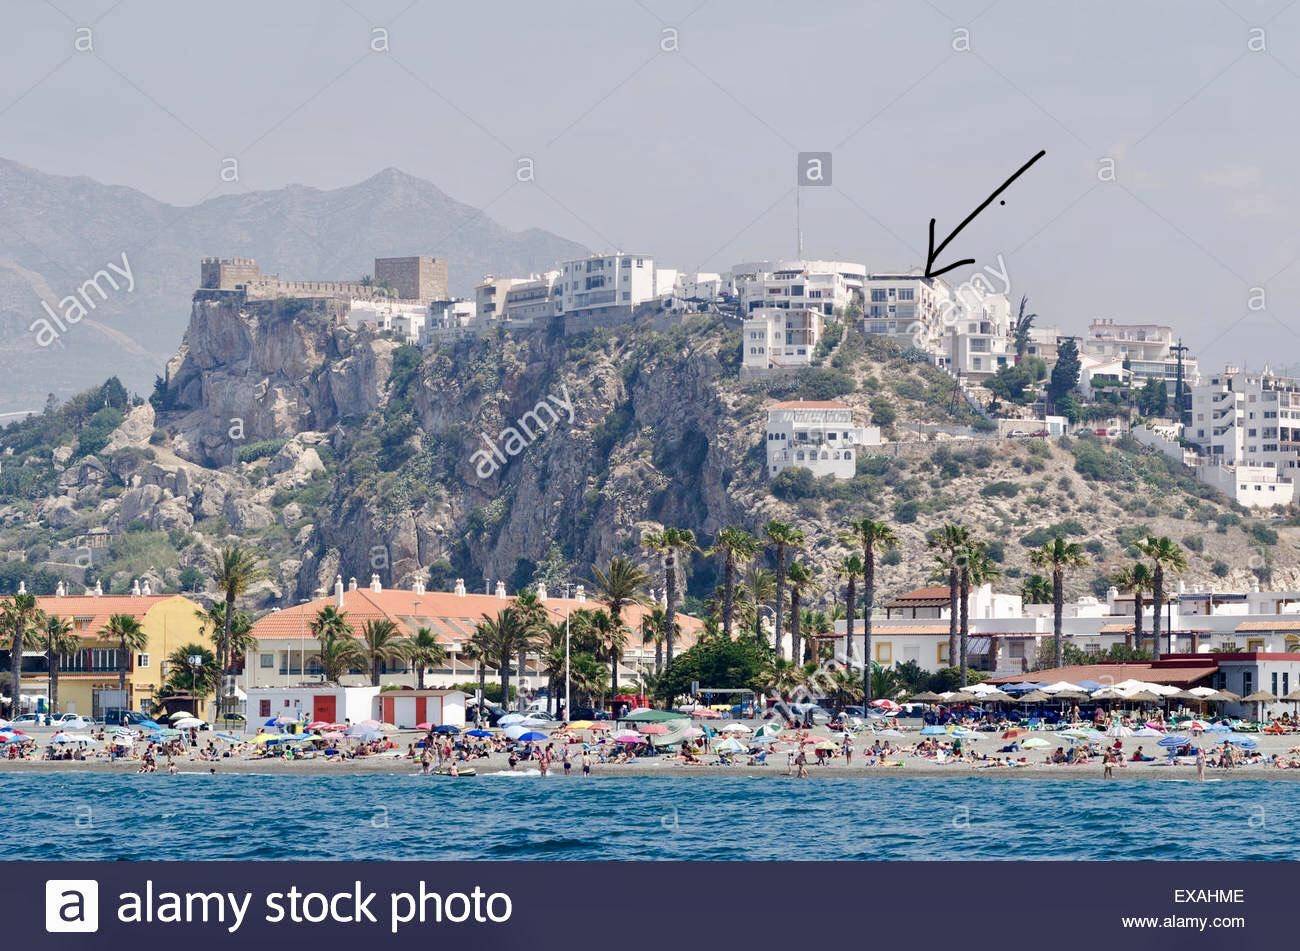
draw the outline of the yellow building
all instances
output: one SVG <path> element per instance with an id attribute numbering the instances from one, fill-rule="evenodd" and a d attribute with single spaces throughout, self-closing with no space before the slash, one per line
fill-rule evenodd
<path id="1" fill-rule="evenodd" d="M 102 716 L 101 692 L 118 691 L 119 644 L 100 633 L 114 614 L 126 614 L 138 620 L 149 640 L 145 648 L 127 659 L 128 709 L 148 712 L 167 676 L 165 658 L 177 648 L 193 643 L 211 647 L 211 641 L 203 635 L 199 614 L 202 605 L 181 595 L 87 595 L 38 597 L 39 608 L 47 615 L 55 615 L 71 622 L 84 645 L 76 654 L 64 657 L 59 667 L 59 711 L 97 717 Z M 29 696 L 29 683 L 48 698 L 48 673 L 24 673 L 24 696 Z"/>

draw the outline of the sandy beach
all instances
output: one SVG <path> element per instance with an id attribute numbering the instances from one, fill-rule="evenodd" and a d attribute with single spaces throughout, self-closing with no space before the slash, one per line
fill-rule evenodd
<path id="1" fill-rule="evenodd" d="M 988 759 L 944 762 L 923 758 L 912 751 L 923 738 L 916 733 L 890 739 L 899 752 L 884 765 L 866 765 L 861 753 L 874 739 L 870 733 L 857 736 L 851 765 L 838 755 L 819 766 L 809 754 L 808 779 L 889 776 L 949 778 L 960 776 L 1103 779 L 1103 766 L 1099 757 L 1079 765 L 1058 765 L 1045 762 L 1052 750 L 1068 744 L 1051 733 L 1037 733 L 1052 746 L 1013 754 L 995 752 L 1008 742 L 995 733 L 967 743 L 967 749 Z M 185 758 L 176 760 L 178 772 L 252 775 L 419 774 L 420 764 L 406 757 L 380 754 L 347 759 L 331 758 L 232 757 L 213 761 Z M 736 766 L 718 765 L 710 753 L 703 764 L 685 764 L 677 756 L 639 757 L 625 763 L 592 763 L 593 777 L 621 776 L 625 777 L 740 776 L 769 777 L 796 781 L 788 772 L 786 747 L 777 745 L 764 766 L 745 765 L 746 757 L 738 757 Z M 1115 765 L 1113 780 L 1156 780 L 1195 781 L 1197 774 L 1193 765 L 1165 765 L 1166 757 L 1154 738 L 1123 738 L 1123 762 Z M 74 773 L 136 773 L 141 765 L 138 759 L 41 760 L 0 758 L 0 777 L 6 774 Z M 1262 763 L 1227 769 L 1208 766 L 1206 781 L 1273 780 L 1300 781 L 1300 769 L 1283 769 Z M 1300 735 L 1260 735 L 1255 735 L 1260 754 L 1287 756 L 1289 750 L 1300 746 Z M 462 768 L 475 768 L 477 775 L 466 780 L 511 772 L 505 752 L 463 762 Z M 537 775 L 536 763 L 525 761 L 516 765 L 515 774 Z M 1145 754 L 1156 756 L 1156 762 L 1130 762 L 1130 758 L 1139 745 Z M 402 747 L 418 738 L 416 733 L 395 735 L 392 740 Z M 1211 733 L 1196 741 L 1210 753 L 1217 745 Z M 565 778 L 561 763 L 554 762 L 548 778 Z M 572 780 L 581 780 L 577 756 L 573 754 Z M 160 758 L 158 773 L 165 775 L 166 761 Z M 1024 757 L 1028 765 L 1004 765 Z M 450 777 L 429 777 L 441 781 Z"/>

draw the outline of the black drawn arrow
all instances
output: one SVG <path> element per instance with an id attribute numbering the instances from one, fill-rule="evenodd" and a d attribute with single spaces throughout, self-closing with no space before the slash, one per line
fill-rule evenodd
<path id="1" fill-rule="evenodd" d="M 935 226 L 935 218 L 930 219 L 927 261 L 925 273 L 926 278 L 938 276 L 961 266 L 975 263 L 975 259 L 963 259 L 937 269 L 934 266 L 935 259 L 960 232 L 1018 178 L 1047 153 L 1041 149 L 1005 181 L 973 211 L 936 247 L 934 238 Z"/>

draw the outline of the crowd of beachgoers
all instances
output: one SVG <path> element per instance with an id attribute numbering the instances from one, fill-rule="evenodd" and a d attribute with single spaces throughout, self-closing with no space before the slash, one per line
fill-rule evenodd
<path id="1" fill-rule="evenodd" d="M 1052 724 L 989 711 L 938 707 L 919 723 L 901 720 L 891 711 L 865 718 L 843 717 L 819 725 L 779 716 L 747 720 L 668 718 L 658 710 L 650 721 L 637 719 L 646 711 L 630 711 L 625 720 L 560 723 L 546 731 L 516 725 L 494 728 L 424 724 L 404 730 L 375 720 L 339 723 L 270 721 L 250 734 L 191 727 L 183 730 L 159 726 L 97 727 L 83 733 L 27 730 L 0 723 L 0 763 L 124 769 L 143 773 L 296 769 L 312 763 L 325 768 L 363 766 L 455 777 L 497 772 L 587 776 L 594 772 L 717 771 L 737 768 L 806 778 L 824 771 L 900 770 L 917 773 L 944 766 L 943 773 L 984 770 L 1073 772 L 1110 777 L 1136 767 L 1154 775 L 1162 767 L 1189 767 L 1202 777 L 1213 771 L 1273 772 L 1300 768 L 1300 719 L 1285 715 L 1259 723 L 1198 718 L 1192 710 L 1166 714 L 1097 710 L 1087 718 L 1076 707 L 1059 711 Z"/>

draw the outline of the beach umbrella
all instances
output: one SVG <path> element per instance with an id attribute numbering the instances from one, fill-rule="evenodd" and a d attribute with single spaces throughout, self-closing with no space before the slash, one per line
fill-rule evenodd
<path id="1" fill-rule="evenodd" d="M 263 745 L 272 741 L 276 738 L 277 734 L 259 734 L 251 738 L 249 742 L 255 745 Z"/>
<path id="2" fill-rule="evenodd" d="M 778 741 L 778 737 L 774 734 L 757 734 L 747 741 L 754 745 L 769 745 Z"/>
<path id="3" fill-rule="evenodd" d="M 1036 690 L 1041 689 L 1042 685 L 1030 682 L 1021 682 L 1015 684 L 1005 685 L 1002 689 L 1009 693 L 1027 693 Z"/>
<path id="4" fill-rule="evenodd" d="M 1051 745 L 1048 741 L 1040 737 L 1032 737 L 1021 742 L 1021 747 L 1026 749 L 1047 748 Z"/>
<path id="5" fill-rule="evenodd" d="M 873 735 L 883 737 L 889 737 L 894 738 L 903 737 L 904 733 L 899 730 L 890 728 L 875 731 Z"/>
<path id="6" fill-rule="evenodd" d="M 466 731 L 465 735 L 477 738 L 486 738 L 492 735 L 490 731 L 483 729 L 476 729 L 478 728 Z"/>
<path id="7" fill-rule="evenodd" d="M 1014 697 L 1000 690 L 994 690 L 981 695 L 980 699 L 982 702 L 1011 703 L 1016 702 Z"/>
<path id="8" fill-rule="evenodd" d="M 721 718 L 721 713 L 706 707 L 697 707 L 691 712 L 691 716 L 700 719 L 716 719 Z"/>
<path id="9" fill-rule="evenodd" d="M 1113 687 L 1108 687 L 1097 690 L 1091 694 L 1093 700 L 1108 700 L 1125 699 L 1127 694 Z"/>
<path id="10" fill-rule="evenodd" d="M 669 732 L 669 728 L 665 725 L 661 723 L 657 724 L 652 723 L 640 727 L 640 732 L 647 735 L 664 735 Z"/>
<path id="11" fill-rule="evenodd" d="M 743 753 L 746 749 L 745 745 L 741 743 L 737 740 L 729 737 L 714 745 L 714 751 L 720 753 Z"/>
<path id="12" fill-rule="evenodd" d="M 525 718 L 524 714 L 516 713 L 508 713 L 499 718 L 497 725 L 501 727 L 505 727 L 520 724 Z"/>
<path id="13" fill-rule="evenodd" d="M 1113 723 L 1106 732 L 1106 735 L 1113 738 L 1119 738 L 1133 736 L 1136 731 L 1119 723 Z"/>
<path id="14" fill-rule="evenodd" d="M 922 728 L 920 732 L 921 736 L 940 736 L 947 735 L 946 729 L 940 726 L 935 725 L 931 725 Z"/>
<path id="15" fill-rule="evenodd" d="M 450 724 L 442 724 L 435 727 L 433 731 L 437 734 L 448 735 L 457 735 L 462 731 L 457 726 Z"/>
<path id="16" fill-rule="evenodd" d="M 965 727 L 955 727 L 951 735 L 958 739 L 971 740 L 980 739 L 983 734 Z"/>
<path id="17" fill-rule="evenodd" d="M 566 728 L 573 730 L 583 730 L 590 729 L 593 725 L 593 721 L 585 720 L 576 720 L 565 724 Z"/>
<path id="18" fill-rule="evenodd" d="M 972 702 L 978 699 L 976 695 L 963 691 L 953 691 L 940 695 L 944 703 L 961 703 Z"/>
<path id="19" fill-rule="evenodd" d="M 326 730 L 331 728 L 332 724 L 327 721 L 320 720 L 316 720 L 307 724 L 307 729 L 314 730 Z"/>
<path id="20" fill-rule="evenodd" d="M 1219 690 L 1213 699 L 1226 702 L 1237 702 L 1242 699 L 1240 696 L 1228 690 Z"/>
<path id="21" fill-rule="evenodd" d="M 1176 748 L 1187 744 L 1192 741 L 1189 737 L 1177 734 L 1172 734 L 1162 738 L 1158 741 L 1157 745 L 1164 748 Z"/>
<path id="22" fill-rule="evenodd" d="M 1239 699 L 1243 703 L 1273 703 L 1279 700 L 1274 694 L 1264 690 L 1259 690 Z"/>
<path id="23" fill-rule="evenodd" d="M 1131 732 L 1134 737 L 1161 737 L 1165 735 L 1161 731 L 1149 726 L 1145 726 Z"/>
<path id="24" fill-rule="evenodd" d="M 1300 702 L 1300 688 L 1292 691 L 1280 699 L 1283 701 L 1288 702 Z"/>
<path id="25" fill-rule="evenodd" d="M 1044 693 L 1054 694 L 1067 691 L 1077 691 L 1081 688 L 1076 684 L 1064 681 L 1057 682 L 1040 688 Z"/>
<path id="26" fill-rule="evenodd" d="M 73 738 L 65 732 L 59 731 L 52 736 L 50 742 L 54 743 L 63 744 L 73 742 Z"/>
<path id="27" fill-rule="evenodd" d="M 521 742 L 536 742 L 548 739 L 547 734 L 534 730 L 530 730 L 520 734 L 516 739 Z"/>
<path id="28" fill-rule="evenodd" d="M 753 732 L 751 728 L 744 724 L 740 723 L 731 723 L 721 728 L 720 732 L 725 733 L 748 734 Z"/>
<path id="29" fill-rule="evenodd" d="M 199 729 L 206 725 L 205 722 L 197 718 L 191 716 L 177 719 L 173 723 L 173 728 L 184 730 L 193 729 Z"/>
<path id="30" fill-rule="evenodd" d="M 1257 748 L 1258 744 L 1254 738 L 1246 735 L 1233 734 L 1225 738 L 1227 742 L 1234 744 L 1248 750 Z"/>
<path id="31" fill-rule="evenodd" d="M 277 717 L 273 717 L 264 722 L 263 726 L 267 727 L 271 727 L 279 725 L 279 720 Z"/>
<path id="32" fill-rule="evenodd" d="M 1204 700 L 1214 699 L 1218 696 L 1219 691 L 1212 688 L 1203 686 L 1191 688 L 1185 692 L 1190 695 Z"/>
<path id="33" fill-rule="evenodd" d="M 890 699 L 885 698 L 881 698 L 872 701 L 869 705 L 875 708 L 892 712 L 901 710 L 900 704 Z"/>
<path id="34" fill-rule="evenodd" d="M 1161 698 L 1157 695 L 1147 690 L 1139 690 L 1129 694 L 1126 698 L 1129 702 L 1140 703 L 1152 703 L 1159 702 Z"/>
<path id="35" fill-rule="evenodd" d="M 1020 697 L 1020 702 L 1025 703 L 1039 703 L 1053 700 L 1052 696 L 1040 690 L 1033 690 Z"/>
<path id="36" fill-rule="evenodd" d="M 1193 719 L 1183 724 L 1183 727 L 1194 733 L 1203 732 L 1209 728 L 1210 725 L 1201 720 Z"/>
<path id="37" fill-rule="evenodd" d="M 1232 731 L 1232 727 L 1227 724 L 1223 723 L 1215 723 L 1207 728 L 1207 732 L 1218 733 L 1228 733 Z"/>
<path id="38" fill-rule="evenodd" d="M 778 736 L 784 729 L 774 721 L 762 724 L 756 729 L 756 736 L 768 736 L 766 735 Z"/>
<path id="39" fill-rule="evenodd" d="M 189 711 L 179 710 L 168 715 L 168 719 L 174 720 L 193 716 Z"/>
<path id="40" fill-rule="evenodd" d="M 938 702 L 942 699 L 939 695 L 930 691 L 922 691 L 909 698 L 911 701 L 921 703 L 933 703 Z"/>

